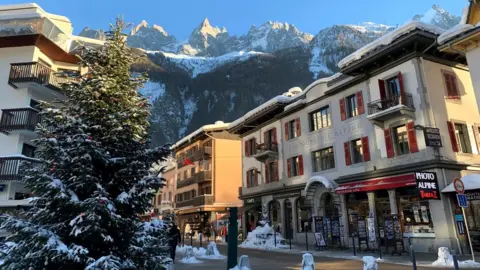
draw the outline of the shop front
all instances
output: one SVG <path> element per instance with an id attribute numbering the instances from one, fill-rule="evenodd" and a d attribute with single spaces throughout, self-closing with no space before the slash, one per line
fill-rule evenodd
<path id="1" fill-rule="evenodd" d="M 241 217 L 242 222 L 241 225 L 243 233 L 245 237 L 259 225 L 260 220 L 262 220 L 262 197 L 255 197 L 249 198 L 244 200 L 243 207 L 240 209 L 239 214 Z"/>

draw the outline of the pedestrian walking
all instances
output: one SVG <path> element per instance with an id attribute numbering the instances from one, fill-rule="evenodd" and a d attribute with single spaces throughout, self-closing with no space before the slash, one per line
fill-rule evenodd
<path id="1" fill-rule="evenodd" d="M 179 230 L 176 224 L 174 223 L 172 223 L 171 227 L 168 234 L 169 238 L 170 256 L 172 260 L 173 263 L 175 263 L 175 260 L 176 248 L 178 244 L 181 240 L 181 235 Z"/>

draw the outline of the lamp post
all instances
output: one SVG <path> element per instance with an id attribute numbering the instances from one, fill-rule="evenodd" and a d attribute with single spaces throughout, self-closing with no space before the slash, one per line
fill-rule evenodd
<path id="1" fill-rule="evenodd" d="M 198 214 L 199 216 L 199 223 L 200 221 L 199 228 L 199 237 L 200 247 L 202 247 L 202 234 L 203 234 L 201 230 L 201 224 L 203 223 L 203 219 L 204 219 L 201 214 L 201 208 L 199 208 L 196 210 L 200 213 Z"/>

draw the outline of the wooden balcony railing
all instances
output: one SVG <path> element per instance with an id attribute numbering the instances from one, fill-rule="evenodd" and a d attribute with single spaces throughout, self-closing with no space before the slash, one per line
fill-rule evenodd
<path id="1" fill-rule="evenodd" d="M 38 160 L 21 156 L 16 157 L 0 157 L 0 180 L 13 180 L 18 181 L 22 180 L 25 173 L 22 165 L 25 163 L 34 163 L 38 162 Z"/>
<path id="2" fill-rule="evenodd" d="M 368 113 L 370 114 L 374 114 L 389 109 L 398 105 L 403 105 L 413 110 L 415 109 L 414 107 L 413 98 L 411 94 L 403 93 L 405 94 L 403 94 L 387 97 L 386 98 L 374 101 L 368 104 Z"/>
<path id="3" fill-rule="evenodd" d="M 39 122 L 40 122 L 41 118 L 38 111 L 32 108 L 17 108 L 13 109 L 2 109 L 2 113 L 0 121 L 0 131 L 6 132 L 6 133 L 14 131 L 24 130 L 35 131 L 35 128 Z"/>
<path id="4" fill-rule="evenodd" d="M 28 63 L 17 63 L 11 64 L 11 66 L 8 83 L 17 89 L 17 83 L 35 83 L 39 84 L 56 91 L 62 91 L 62 84 L 72 81 L 73 79 L 68 77 L 62 76 L 58 76 L 55 71 L 44 65 L 37 62 L 30 62 Z"/>

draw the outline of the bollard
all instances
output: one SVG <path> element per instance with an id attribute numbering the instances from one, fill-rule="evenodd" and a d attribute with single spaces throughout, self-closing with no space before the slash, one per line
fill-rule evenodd
<path id="1" fill-rule="evenodd" d="M 315 264 L 313 256 L 309 253 L 304 253 L 302 257 L 302 262 L 301 269 L 304 270 L 315 270 Z"/>
<path id="2" fill-rule="evenodd" d="M 417 264 L 415 255 L 415 251 L 411 248 L 411 253 L 412 255 L 411 259 L 412 257 L 413 270 L 417 270 Z"/>
<path id="3" fill-rule="evenodd" d="M 189 246 L 193 247 L 193 234 L 190 234 L 191 245 Z"/>
<path id="4" fill-rule="evenodd" d="M 199 235 L 200 247 L 202 247 L 202 239 L 203 233 L 200 233 Z"/>
<path id="5" fill-rule="evenodd" d="M 379 245 L 379 258 L 382 259 L 382 247 L 380 242 Z"/>
<path id="6" fill-rule="evenodd" d="M 354 256 L 356 256 L 356 252 L 355 241 L 355 237 L 352 236 L 353 250 Z"/>
<path id="7" fill-rule="evenodd" d="M 274 229 L 274 245 L 276 248 L 276 232 Z"/>
<path id="8" fill-rule="evenodd" d="M 308 234 L 306 230 L 305 233 L 305 239 L 306 243 L 305 241 L 306 245 L 306 251 L 310 250 L 309 249 L 308 244 Z"/>
<path id="9" fill-rule="evenodd" d="M 291 240 L 292 240 L 292 236 L 290 234 L 289 239 L 289 249 L 291 250 L 292 249 L 292 245 Z"/>
<path id="10" fill-rule="evenodd" d="M 457 270 L 459 270 L 459 267 L 457 258 L 455 254 L 452 255 L 454 265 L 454 269 Z"/>

